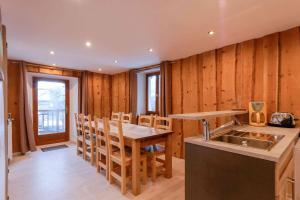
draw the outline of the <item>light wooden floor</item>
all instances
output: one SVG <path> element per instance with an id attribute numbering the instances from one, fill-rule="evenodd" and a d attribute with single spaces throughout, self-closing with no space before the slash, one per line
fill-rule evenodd
<path id="1" fill-rule="evenodd" d="M 110 185 L 106 180 L 103 174 L 97 173 L 95 168 L 81 158 L 76 155 L 75 146 L 69 144 L 70 148 L 45 152 L 40 151 L 29 153 L 25 156 L 16 157 L 10 165 L 9 182 L 9 191 L 10 199 L 15 200 L 36 200 L 40 199 L 47 200 L 100 200 L 98 199 L 109 200 L 136 199 L 145 200 L 157 199 L 162 200 L 180 200 L 184 199 L 184 161 L 179 159 L 173 158 L 173 176 L 170 180 L 160 176 L 154 184 L 149 178 L 148 184 L 142 187 L 142 193 L 136 197 L 132 195 L 130 189 L 125 196 L 121 194 L 120 188 L 115 185 Z"/>

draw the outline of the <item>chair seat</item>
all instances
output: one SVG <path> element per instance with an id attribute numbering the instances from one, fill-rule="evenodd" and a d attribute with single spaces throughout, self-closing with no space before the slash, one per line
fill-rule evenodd
<path id="1" fill-rule="evenodd" d="M 111 157 L 113 161 L 119 163 L 120 165 L 121 161 L 121 158 L 120 151 L 116 151 L 112 153 Z M 131 152 L 127 151 L 125 151 L 125 160 L 126 164 L 131 164 L 132 159 L 132 155 Z M 141 159 L 142 161 L 147 159 L 147 156 L 145 154 L 141 154 Z"/>
<path id="2" fill-rule="evenodd" d="M 121 164 L 121 156 L 120 151 L 116 151 L 112 153 L 111 158 L 113 161 L 119 164 Z M 125 160 L 126 164 L 132 163 L 131 162 L 132 158 L 131 153 L 126 151 L 125 156 Z"/>

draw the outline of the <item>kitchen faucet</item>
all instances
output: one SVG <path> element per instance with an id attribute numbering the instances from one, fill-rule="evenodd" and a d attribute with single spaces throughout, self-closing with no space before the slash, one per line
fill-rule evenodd
<path id="1" fill-rule="evenodd" d="M 216 129 L 210 131 L 209 128 L 209 121 L 206 119 L 202 119 L 203 131 L 203 136 L 205 141 L 209 141 L 212 135 L 214 135 L 230 127 L 232 127 L 237 124 L 240 125 L 241 125 L 240 121 L 234 116 L 233 115 L 233 120 L 220 126 L 221 127 L 215 128 Z"/>

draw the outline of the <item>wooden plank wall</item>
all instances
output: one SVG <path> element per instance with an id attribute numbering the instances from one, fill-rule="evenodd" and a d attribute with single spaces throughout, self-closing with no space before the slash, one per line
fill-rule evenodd
<path id="1" fill-rule="evenodd" d="M 88 100 L 88 113 L 92 114 L 95 116 L 102 117 L 110 117 L 111 113 L 111 75 L 100 74 L 98 73 L 88 72 L 88 92 L 87 96 Z"/>
<path id="2" fill-rule="evenodd" d="M 243 42 L 175 61 L 172 65 L 172 107 L 173 113 L 179 113 L 205 111 L 222 110 L 236 108 L 248 108 L 249 101 L 256 100 L 262 100 L 267 103 L 268 117 L 274 111 L 291 112 L 300 118 L 300 102 L 298 95 L 300 92 L 300 36 L 299 27 L 285 31 L 265 36 L 264 37 Z M 185 137 L 201 134 L 201 127 L 196 122 L 192 122 L 176 120 L 174 124 L 173 146 L 174 156 L 184 157 L 183 141 Z M 211 122 L 211 127 L 226 121 L 228 119 L 220 119 Z"/>
<path id="3" fill-rule="evenodd" d="M 13 148 L 13 152 L 19 152 L 21 151 L 20 140 L 20 131 L 19 133 L 20 128 L 20 124 L 19 103 L 19 97 L 20 69 L 20 62 L 9 61 L 8 64 L 8 72 L 7 70 L 8 78 L 8 113 L 11 113 L 14 120 L 12 124 L 12 134 Z"/>
<path id="4" fill-rule="evenodd" d="M 112 91 L 111 89 L 112 95 L 112 112 L 123 112 L 128 113 L 129 111 L 129 72 L 122 72 L 124 73 L 120 73 L 112 75 Z"/>

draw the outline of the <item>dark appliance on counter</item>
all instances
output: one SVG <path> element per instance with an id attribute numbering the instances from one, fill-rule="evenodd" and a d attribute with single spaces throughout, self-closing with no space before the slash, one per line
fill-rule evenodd
<path id="1" fill-rule="evenodd" d="M 272 114 L 270 121 L 268 124 L 269 126 L 280 127 L 290 128 L 294 128 L 296 123 L 294 122 L 296 121 L 295 117 L 292 113 L 276 112 Z"/>

